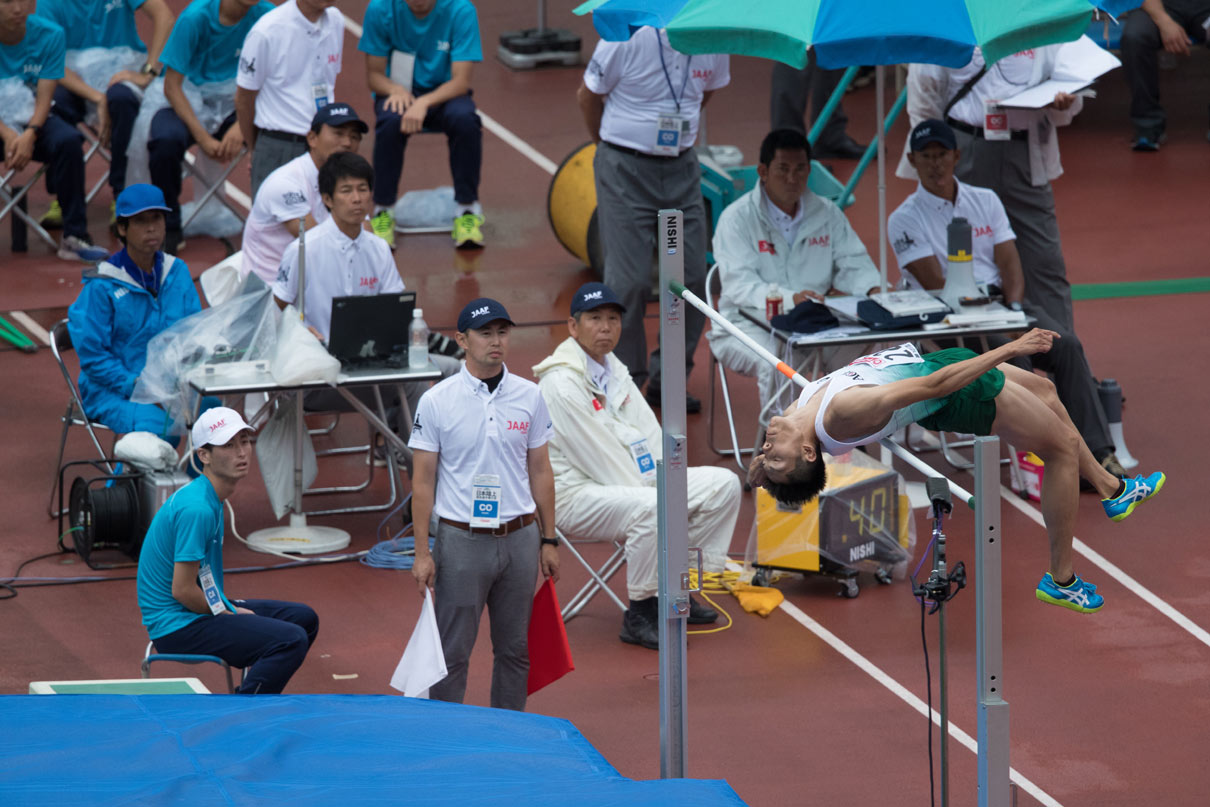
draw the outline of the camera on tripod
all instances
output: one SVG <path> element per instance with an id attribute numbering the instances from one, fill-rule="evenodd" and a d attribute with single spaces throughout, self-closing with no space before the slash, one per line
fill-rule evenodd
<path id="1" fill-rule="evenodd" d="M 59 532 L 61 545 L 65 533 L 64 520 L 68 521 L 74 549 L 92 570 L 112 567 L 116 554 L 137 562 L 145 535 L 155 514 L 173 493 L 191 481 L 187 473 L 175 467 L 164 470 L 145 470 L 126 464 L 121 472 L 115 472 L 119 462 L 115 459 L 77 461 L 64 464 L 60 470 Z M 63 508 L 64 479 L 73 466 L 83 472 L 71 483 L 67 509 Z"/>

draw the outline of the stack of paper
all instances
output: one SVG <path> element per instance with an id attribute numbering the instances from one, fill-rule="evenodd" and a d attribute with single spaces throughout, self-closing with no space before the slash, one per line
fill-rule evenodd
<path id="1" fill-rule="evenodd" d="M 1059 49 L 1050 79 L 1009 98 L 1000 101 L 1000 105 L 1005 107 L 1041 109 L 1053 102 L 1056 94 L 1060 92 L 1075 94 L 1088 87 L 1098 77 L 1121 65 L 1120 60 L 1108 51 L 1100 47 L 1087 36 L 1081 36 L 1078 40 L 1065 44 Z"/>

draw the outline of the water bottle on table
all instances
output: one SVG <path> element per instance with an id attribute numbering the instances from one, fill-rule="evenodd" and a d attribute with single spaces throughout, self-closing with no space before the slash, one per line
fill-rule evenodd
<path id="1" fill-rule="evenodd" d="M 413 368 L 421 368 L 427 366 L 429 359 L 429 329 L 423 317 L 423 312 L 421 308 L 415 308 L 409 332 L 408 365 Z"/>

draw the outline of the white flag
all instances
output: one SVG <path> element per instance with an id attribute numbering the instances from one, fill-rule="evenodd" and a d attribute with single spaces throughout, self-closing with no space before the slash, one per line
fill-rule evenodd
<path id="1" fill-rule="evenodd" d="M 448 673 L 436 620 L 431 591 L 426 589 L 425 598 L 419 618 L 390 682 L 390 686 L 409 697 L 428 698 L 428 688 L 444 679 Z"/>

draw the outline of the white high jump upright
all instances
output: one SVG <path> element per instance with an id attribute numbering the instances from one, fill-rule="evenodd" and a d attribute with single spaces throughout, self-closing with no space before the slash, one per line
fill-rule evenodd
<path id="1" fill-rule="evenodd" d="M 683 284 L 684 270 L 683 243 L 683 213 L 679 210 L 661 210 L 658 214 L 657 240 L 659 261 L 662 440 L 662 458 L 657 464 L 658 544 L 659 668 L 661 778 L 685 778 L 687 766 L 687 706 L 686 634 L 689 601 L 686 410 L 684 303 L 671 288 Z"/>

